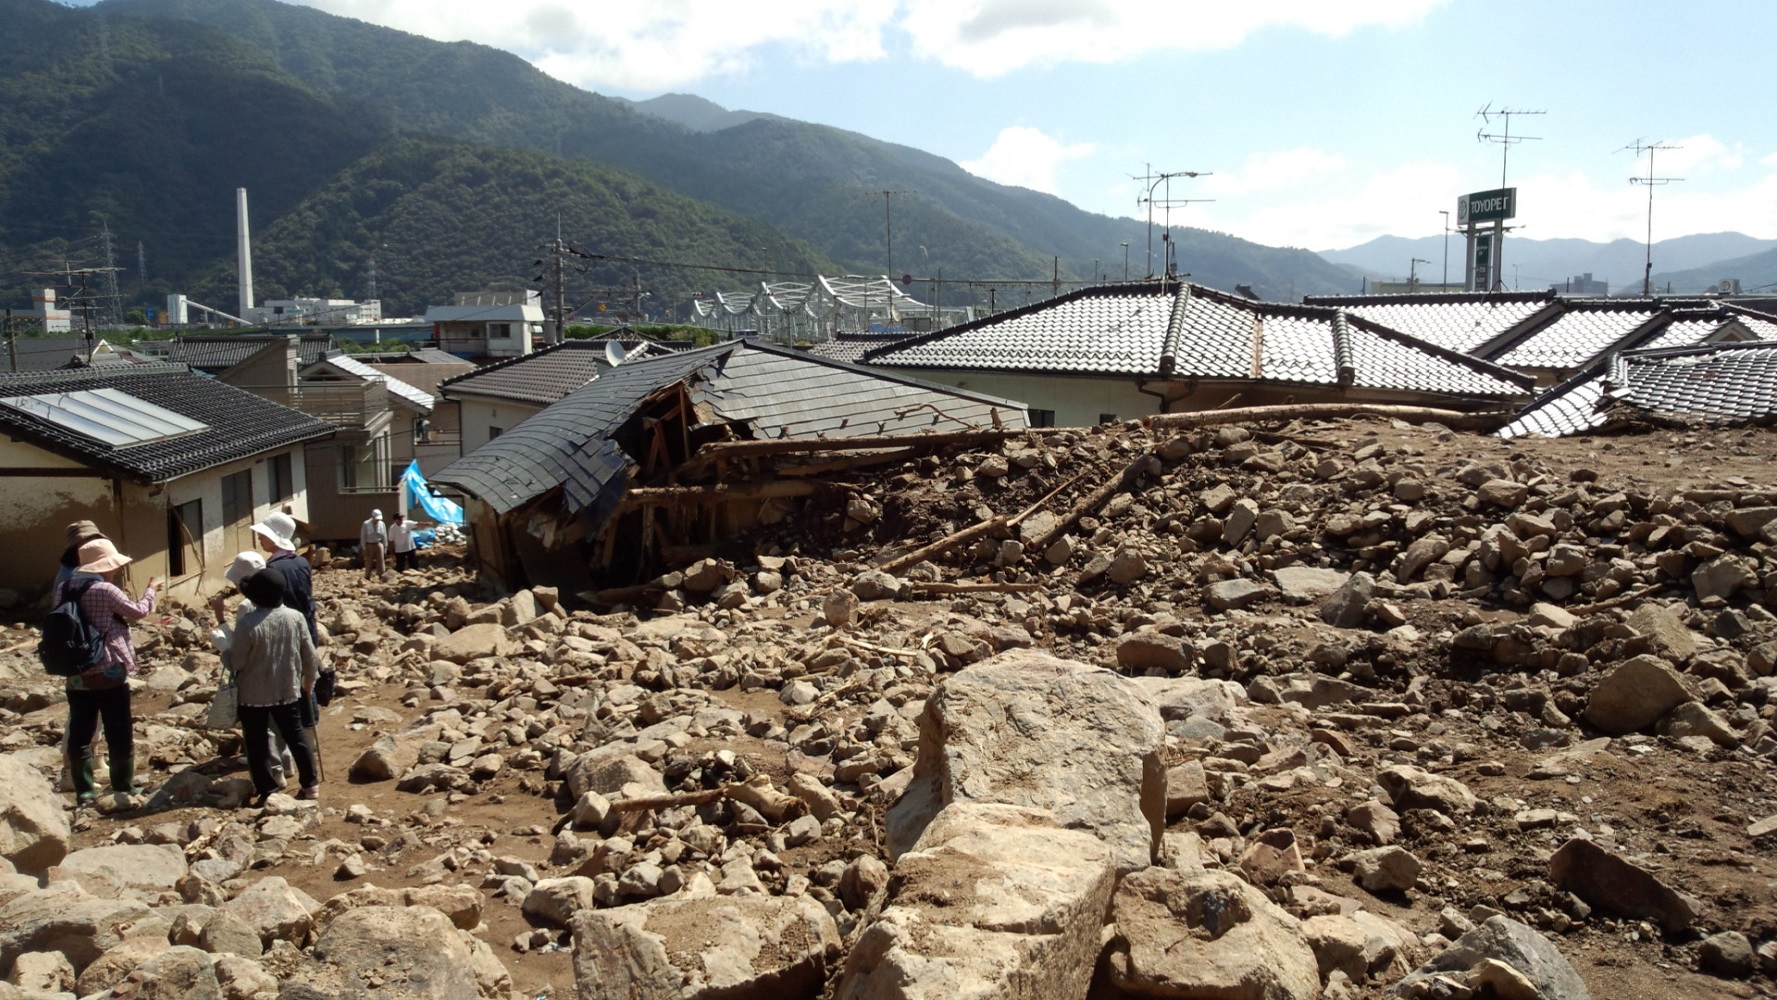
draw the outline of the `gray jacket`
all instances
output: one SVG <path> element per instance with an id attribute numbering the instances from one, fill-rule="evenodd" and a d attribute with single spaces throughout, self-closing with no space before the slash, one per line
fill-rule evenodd
<path id="1" fill-rule="evenodd" d="M 223 654 L 224 664 L 235 676 L 240 705 L 267 706 L 283 704 L 298 700 L 305 689 L 312 689 L 319 672 L 319 660 L 304 617 L 294 609 L 280 606 L 269 610 L 258 609 L 244 610 L 237 616 L 229 650 Z"/>

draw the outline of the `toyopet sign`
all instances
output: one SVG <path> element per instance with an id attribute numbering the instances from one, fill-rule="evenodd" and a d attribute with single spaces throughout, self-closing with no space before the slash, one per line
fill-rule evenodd
<path id="1" fill-rule="evenodd" d="M 1458 198 L 1457 222 L 1458 226 L 1476 223 L 1505 220 L 1515 218 L 1516 200 L 1516 188 L 1503 188 L 1473 193 Z"/>

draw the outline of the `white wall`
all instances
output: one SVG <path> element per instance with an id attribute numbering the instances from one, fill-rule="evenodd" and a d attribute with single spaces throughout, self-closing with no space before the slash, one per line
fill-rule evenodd
<path id="1" fill-rule="evenodd" d="M 891 370 L 916 378 L 1025 403 L 1029 408 L 1055 411 L 1055 426 L 1093 426 L 1099 424 L 1101 415 L 1112 414 L 1120 421 L 1160 413 L 1160 398 L 1140 393 L 1133 378 L 1105 378 L 1029 375 L 973 371 L 931 370 L 898 367 Z"/>
<path id="2" fill-rule="evenodd" d="M 541 411 L 541 408 L 512 402 L 465 398 L 459 403 L 462 427 L 462 454 L 466 455 L 491 441 L 490 429 L 495 427 L 501 428 L 502 432 L 509 432 L 525 419 Z"/>

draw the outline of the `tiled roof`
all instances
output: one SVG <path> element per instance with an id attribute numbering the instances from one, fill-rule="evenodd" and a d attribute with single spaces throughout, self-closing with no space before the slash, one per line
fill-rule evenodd
<path id="1" fill-rule="evenodd" d="M 302 442 L 332 436 L 334 425 L 193 372 L 181 365 L 146 363 L 130 365 L 102 365 L 82 369 L 0 375 L 0 396 L 36 395 L 110 387 L 207 425 L 203 431 L 128 447 L 112 447 L 8 407 L 0 407 L 0 431 L 114 474 L 154 484 Z"/>
<path id="2" fill-rule="evenodd" d="M 1305 297 L 1303 303 L 1337 308 L 1447 349 L 1467 354 L 1555 304 L 1554 292 L 1447 293 L 1424 293 L 1401 295 L 1330 295 Z"/>
<path id="3" fill-rule="evenodd" d="M 831 340 L 811 345 L 804 349 L 808 354 L 829 359 L 851 363 L 861 363 L 865 354 L 872 350 L 908 340 L 912 335 L 902 332 L 896 333 L 840 332 Z"/>
<path id="4" fill-rule="evenodd" d="M 510 400 L 540 406 L 551 404 L 598 377 L 608 367 L 605 341 L 569 340 L 559 344 L 547 346 L 527 355 L 509 359 L 446 380 L 438 386 L 442 394 L 451 398 L 470 396 Z"/>
<path id="5" fill-rule="evenodd" d="M 1562 313 L 1504 344 L 1482 346 L 1479 354 L 1507 367 L 1520 368 L 1570 370 L 1581 368 L 1607 350 L 1635 347 L 1641 331 L 1650 335 L 1665 312 L 1659 304 L 1650 300 L 1567 300 Z"/>
<path id="6" fill-rule="evenodd" d="M 285 341 L 286 337 L 242 334 L 210 337 L 183 337 L 168 344 L 163 356 L 166 360 L 212 374 L 218 374 L 245 360 L 268 345 Z M 298 362 L 303 365 L 312 364 L 334 348 L 331 334 L 301 335 L 298 339 Z"/>
<path id="7" fill-rule="evenodd" d="M 1025 423 L 1024 405 L 861 367 L 812 357 L 796 350 L 748 341 L 739 341 L 622 364 L 431 477 L 433 481 L 457 486 L 504 514 L 561 486 L 568 511 L 591 509 L 601 518 L 627 484 L 633 461 L 614 438 L 650 395 L 682 381 L 701 412 L 706 408 L 722 421 L 748 424 L 756 439 L 817 435 L 842 437 L 993 426 L 1019 427 Z"/>
<path id="8" fill-rule="evenodd" d="M 88 345 L 84 337 L 37 337 L 19 336 L 8 344 L 0 344 L 0 372 L 9 371 L 15 356 L 18 372 L 54 370 L 71 364 L 84 363 Z M 94 364 L 126 363 L 137 358 L 126 351 L 117 355 L 100 352 L 93 360 Z M 104 342 L 101 338 L 94 338 L 94 346 Z"/>
<path id="9" fill-rule="evenodd" d="M 1090 289 L 867 352 L 866 363 L 901 368 L 988 369 L 1011 372 L 1118 375 L 1147 378 L 1256 380 L 1297 385 L 1344 385 L 1383 390 L 1485 398 L 1523 397 L 1528 381 L 1514 373 L 1332 308 L 1259 302 L 1194 285 L 1169 283 L 1132 290 L 1126 287 Z"/>
<path id="10" fill-rule="evenodd" d="M 459 368 L 466 367 L 473 367 L 473 363 L 434 347 L 423 347 L 409 351 L 402 359 L 391 359 L 386 363 L 399 364 L 421 364 L 454 366 Z"/>
<path id="11" fill-rule="evenodd" d="M 383 382 L 388 393 L 424 413 L 430 413 L 434 407 L 435 401 L 432 395 L 419 389 L 395 376 L 386 374 L 348 355 L 336 354 L 322 359 L 317 365 L 329 365 L 340 371 L 367 381 L 378 380 Z"/>
<path id="12" fill-rule="evenodd" d="M 1654 351 L 1635 351 L 1618 356 L 1613 364 L 1592 369 L 1550 390 L 1498 433 L 1504 438 L 1532 435 L 1559 437 L 1601 427 L 1626 412 L 1677 415 L 1719 420 L 1767 418 L 1777 414 L 1777 342 L 1758 341 L 1702 345 Z"/>

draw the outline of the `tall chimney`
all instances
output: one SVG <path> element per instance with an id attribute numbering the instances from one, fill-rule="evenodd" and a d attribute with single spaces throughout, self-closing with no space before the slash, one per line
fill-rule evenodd
<path id="1" fill-rule="evenodd" d="M 246 187 L 241 187 L 236 190 L 237 212 L 237 242 L 239 286 L 239 314 L 244 320 L 255 305 L 253 287 Z"/>

